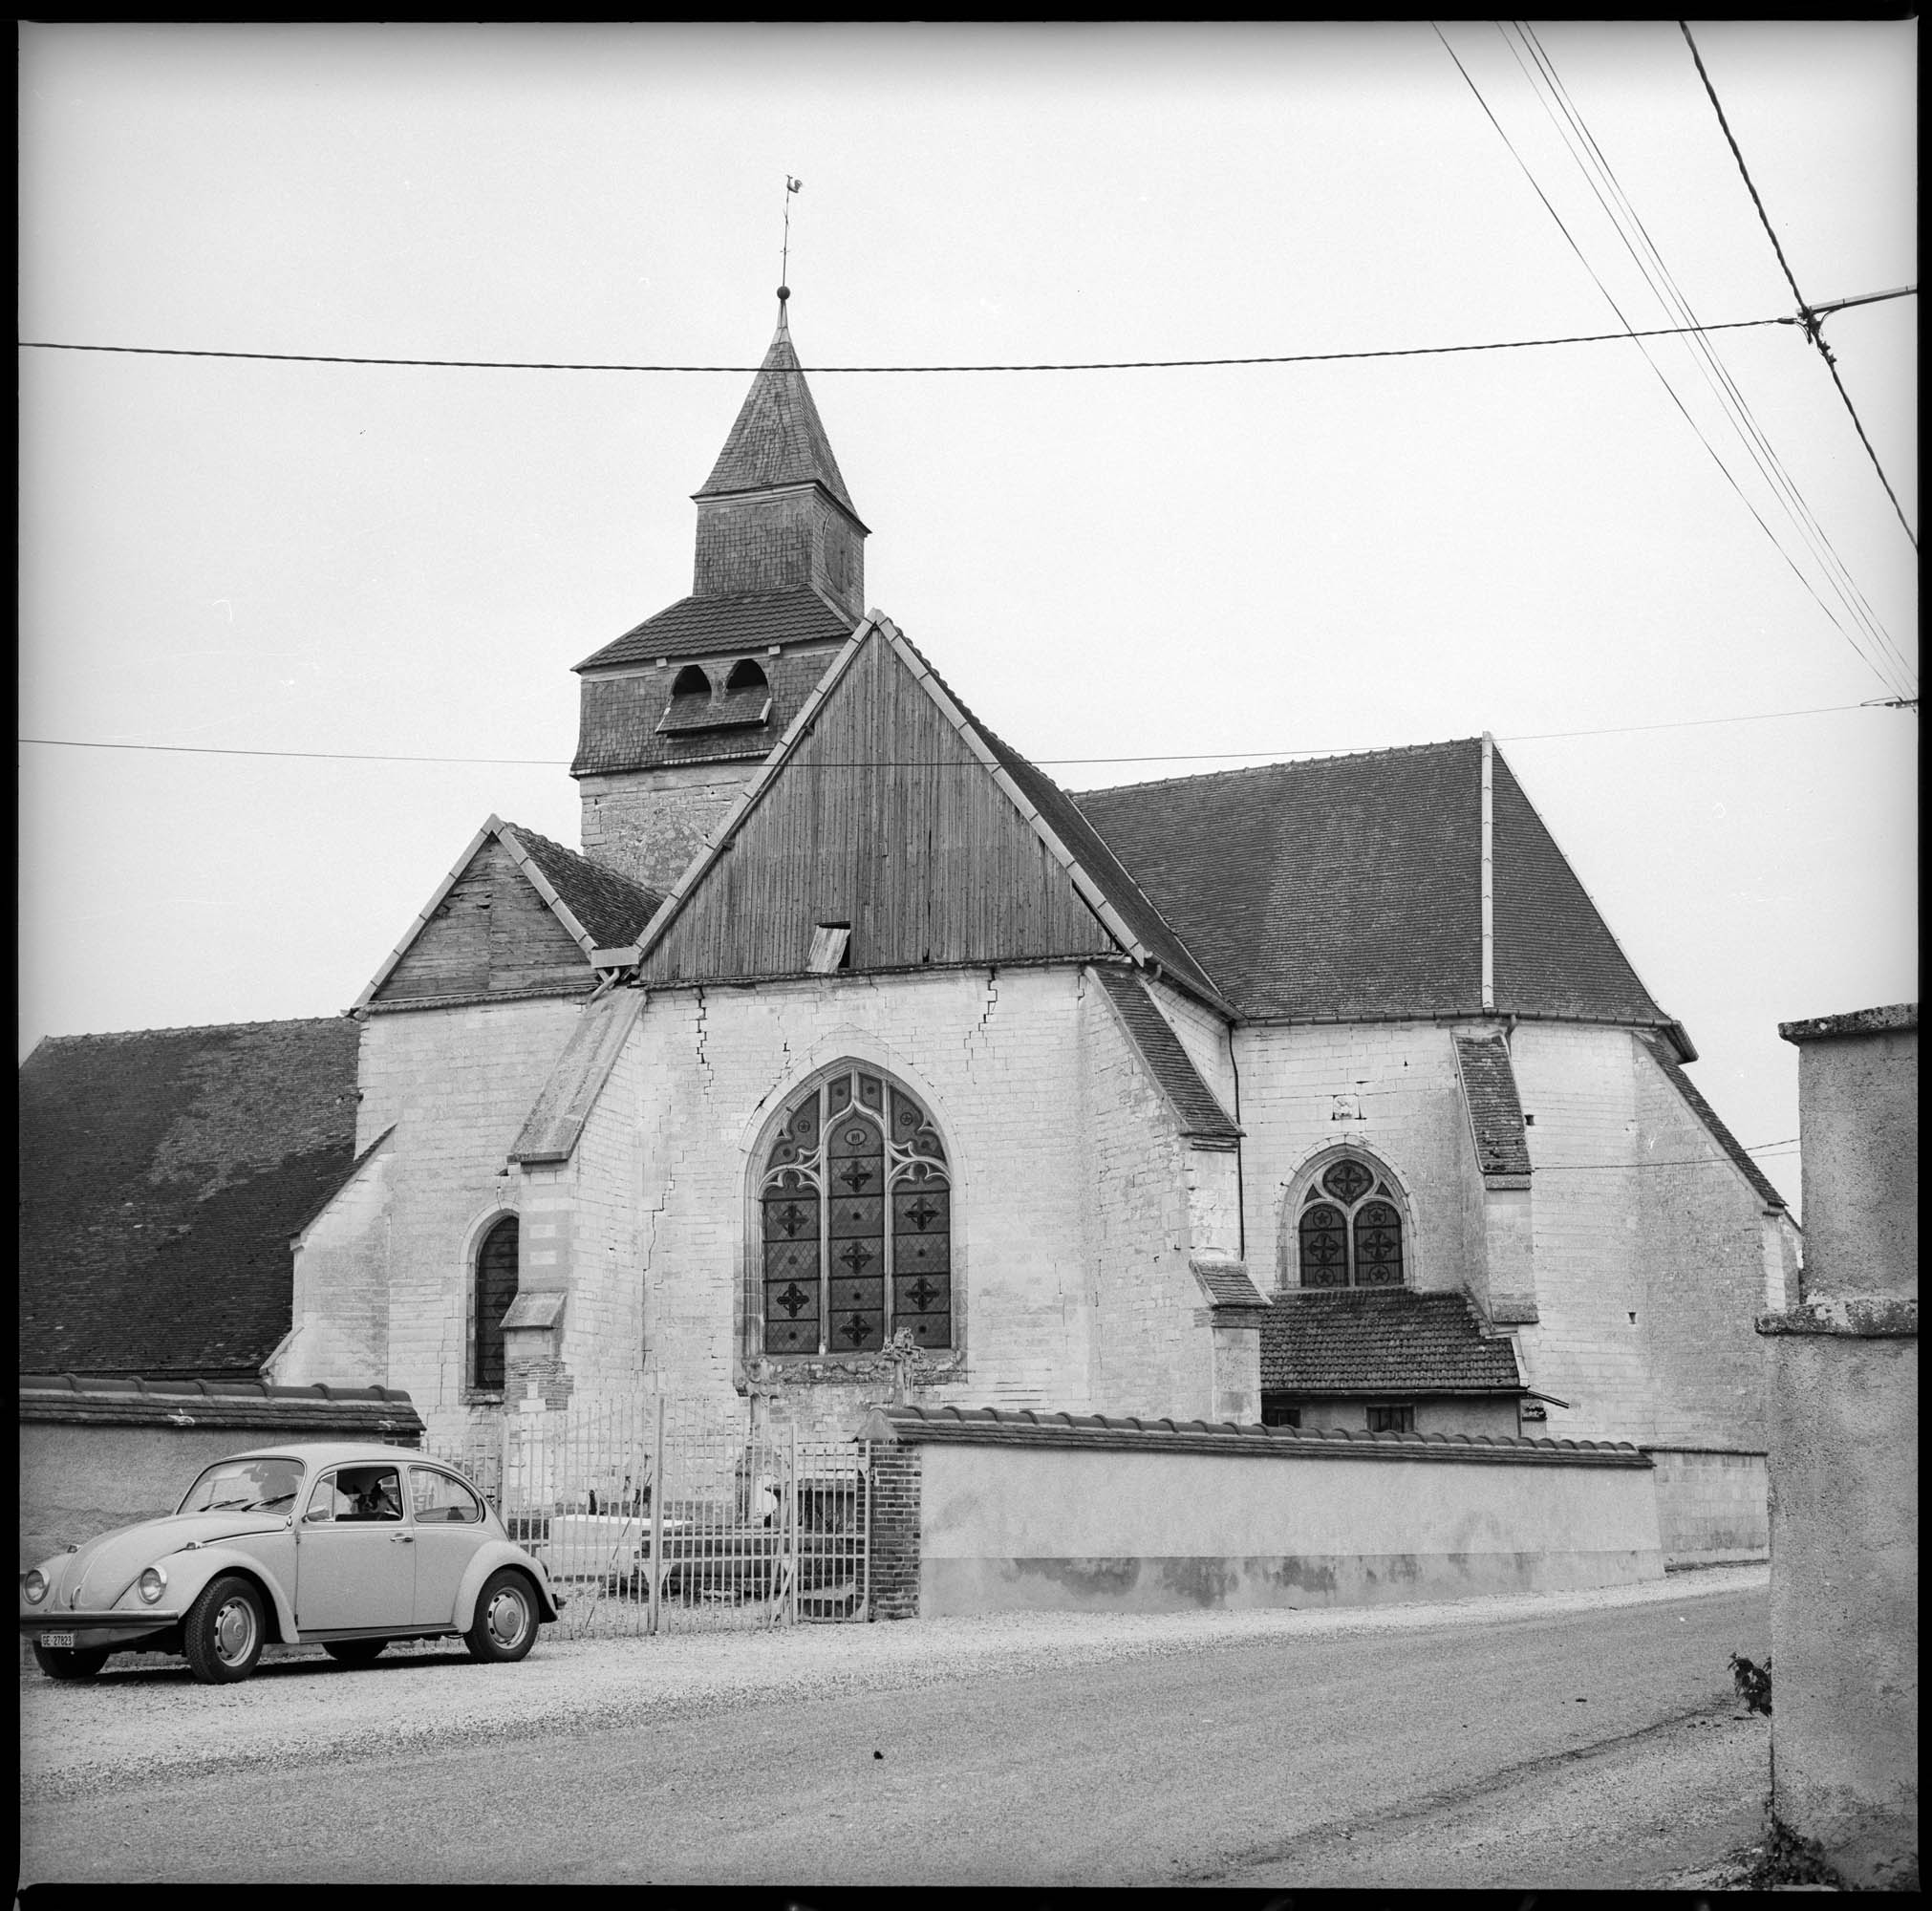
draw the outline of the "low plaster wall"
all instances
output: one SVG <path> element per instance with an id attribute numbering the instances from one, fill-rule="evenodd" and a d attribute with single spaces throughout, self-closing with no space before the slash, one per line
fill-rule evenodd
<path id="1" fill-rule="evenodd" d="M 1134 1430 L 1094 1428 L 981 1428 L 927 1441 L 902 1409 L 876 1417 L 916 1452 L 917 1611 L 923 1617 L 1017 1610 L 1156 1611 L 1363 1605 L 1629 1583 L 1662 1578 L 1664 1561 L 1651 1465 L 1633 1449 L 1507 1440 L 1462 1442 L 1408 1436 L 1308 1436 L 1256 1428 Z"/>
<path id="2" fill-rule="evenodd" d="M 1645 1448 L 1654 1465 L 1660 1529 L 1667 1569 L 1766 1559 L 1770 1550 L 1770 1520 L 1766 1455 L 1760 1452 Z"/>
<path id="3" fill-rule="evenodd" d="M 1916 1337 L 1860 1338 L 1836 1334 L 1780 1332 L 1768 1339 L 1772 1477 L 1771 1600 L 1774 1654 L 1773 1806 L 1782 1823 L 1819 1842 L 1831 1865 L 1853 1886 L 1895 1885 L 1917 1867 L 1917 1578 L 1918 1345 Z"/>

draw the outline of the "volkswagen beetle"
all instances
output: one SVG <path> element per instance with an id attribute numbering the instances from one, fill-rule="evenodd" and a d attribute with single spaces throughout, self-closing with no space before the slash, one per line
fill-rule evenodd
<path id="1" fill-rule="evenodd" d="M 511 1540 L 494 1511 L 460 1473 L 412 1450 L 375 1445 L 304 1444 L 267 1448 L 216 1462 L 195 1479 L 174 1514 L 112 1532 L 32 1568 L 20 1578 L 20 1626 L 42 1671 L 60 1681 L 92 1679 L 116 1650 L 180 1653 L 201 1683 L 231 1683 L 250 1675 L 266 1643 L 317 1643 L 345 1665 L 368 1664 L 394 1640 L 458 1636 L 479 1662 L 512 1663 L 527 1655 L 540 1625 L 557 1620 L 560 1604 L 542 1561 Z"/>

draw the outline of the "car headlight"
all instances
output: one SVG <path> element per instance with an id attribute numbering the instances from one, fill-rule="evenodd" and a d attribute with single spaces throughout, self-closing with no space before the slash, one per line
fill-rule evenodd
<path id="1" fill-rule="evenodd" d="M 137 1583 L 140 1597 L 148 1603 L 156 1603 L 161 1597 L 168 1583 L 165 1570 L 158 1566 L 150 1566 L 141 1573 Z"/>
<path id="2" fill-rule="evenodd" d="M 27 1572 L 22 1578 L 22 1592 L 28 1602 L 37 1604 L 45 1598 L 48 1591 L 48 1581 L 39 1569 L 35 1568 Z"/>

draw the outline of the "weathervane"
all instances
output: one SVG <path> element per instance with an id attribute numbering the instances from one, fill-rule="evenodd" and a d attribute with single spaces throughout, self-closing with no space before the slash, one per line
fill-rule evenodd
<path id="1" fill-rule="evenodd" d="M 782 303 L 789 299 L 788 271 L 789 208 L 790 197 L 801 190 L 803 182 L 786 174 L 781 281 L 777 294 Z"/>

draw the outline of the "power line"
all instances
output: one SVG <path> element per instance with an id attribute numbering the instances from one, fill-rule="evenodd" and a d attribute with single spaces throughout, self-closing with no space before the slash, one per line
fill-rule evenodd
<path id="1" fill-rule="evenodd" d="M 1673 335 L 1686 330 L 1731 331 L 1792 323 L 1787 314 L 1702 325 L 1446 345 L 1240 356 L 1113 361 L 1061 361 L 982 364 L 801 365 L 801 372 L 814 376 L 862 375 L 1005 374 L 1225 367 L 1331 362 L 1465 354 L 1627 340 L 1631 338 Z M 258 352 L 22 340 L 19 349 L 251 361 L 418 368 L 702 375 L 710 374 L 753 375 L 763 369 L 758 365 L 488 360 Z M 1881 299 L 1901 294 L 1887 292 L 1869 296 Z"/>
<path id="2" fill-rule="evenodd" d="M 1891 687 L 1883 669 L 1869 655 L 1797 565 L 1748 495 L 1640 338 L 1639 349 L 1662 387 L 1738 497 L 1802 587 L 1873 673 Z M 1434 21 L 1431 28 L 1492 125 L 1579 261 L 1631 337 L 1641 336 L 1540 185 L 1528 163 L 1495 116 L 1470 74 Z"/>
<path id="3" fill-rule="evenodd" d="M 1918 540 L 1904 515 L 1902 508 L 1838 375 L 1834 355 L 1823 341 L 1821 326 L 1827 309 L 1810 307 L 1801 293 L 1728 123 L 1685 20 L 1678 23 L 1760 220 L 1796 302 L 1807 334 L 1822 355 L 1859 438 L 1914 549 L 1918 549 Z"/>
<path id="4" fill-rule="evenodd" d="M 113 741 L 18 737 L 17 744 L 46 747 L 309 761 L 372 762 L 442 765 L 567 767 L 568 759 L 509 759 L 161 744 Z M 1888 699 L 1876 702 L 1547 733 L 1527 733 L 1499 737 L 1495 741 L 1512 743 L 1621 735 L 1847 713 L 1879 707 L 1916 707 L 1916 699 Z M 1179 752 L 1033 760 L 1035 766 L 1071 767 L 1148 762 L 1238 761 L 1259 758 L 1324 757 L 1367 754 L 1389 746 L 1345 745 L 1209 752 Z M 977 768 L 974 760 L 826 760 L 814 765 L 823 768 Z M 764 759 L 748 757 L 740 761 L 755 762 Z"/>
<path id="5" fill-rule="evenodd" d="M 1534 29 L 1519 21 L 1513 31 L 1536 66 L 1534 76 L 1513 45 L 1510 49 L 1597 201 L 1666 314 L 1693 326 L 1698 318 L 1601 148 L 1576 107 Z M 1862 625 L 1901 688 L 1913 673 L 1751 411 L 1749 403 L 1710 339 L 1692 334 L 1684 341 L 1747 452 L 1750 456 L 1856 621 Z M 1564 118 L 1560 122 L 1542 91 L 1553 95 Z M 1509 46 L 1509 33 L 1499 22 L 1497 30 Z"/>

